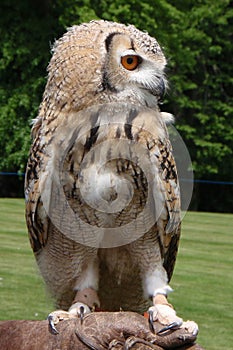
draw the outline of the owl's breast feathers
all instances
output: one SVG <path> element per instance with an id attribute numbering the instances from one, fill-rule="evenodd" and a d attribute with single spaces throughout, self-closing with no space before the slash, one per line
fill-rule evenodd
<path id="1" fill-rule="evenodd" d="M 50 222 L 55 218 L 69 218 L 70 209 L 83 222 L 92 227 L 123 230 L 125 226 L 129 227 L 128 234 L 142 235 L 153 228 L 154 234 L 158 236 L 164 265 L 170 278 L 174 267 L 180 232 L 180 198 L 176 167 L 166 126 L 160 112 L 124 103 L 111 103 L 103 105 L 97 105 L 67 116 L 61 114 L 52 122 L 46 123 L 46 118 L 36 130 L 27 168 L 26 181 L 26 214 L 32 248 L 37 255 L 46 244 L 49 234 Z M 51 207 L 43 204 L 44 199 L 52 205 L 59 197 L 62 192 L 64 196 L 64 202 L 56 207 L 56 215 L 51 217 Z M 71 224 L 67 223 L 65 227 L 69 228 Z"/>

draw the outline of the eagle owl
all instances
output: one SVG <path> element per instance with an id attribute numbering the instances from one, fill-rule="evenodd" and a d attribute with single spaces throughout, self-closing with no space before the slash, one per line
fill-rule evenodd
<path id="1" fill-rule="evenodd" d="M 48 79 L 39 112 L 32 129 L 33 140 L 27 165 L 25 190 L 26 198 L 26 217 L 30 241 L 41 273 L 57 307 L 67 311 L 67 316 L 89 312 L 94 307 L 109 311 L 124 309 L 142 313 L 150 307 L 153 317 L 160 317 L 164 324 L 182 325 L 182 319 L 177 316 L 166 298 L 171 289 L 168 284 L 173 271 L 180 234 L 180 198 L 176 167 L 165 123 L 172 121 L 172 116 L 159 110 L 159 105 L 167 85 L 164 71 L 166 60 L 158 42 L 146 33 L 140 31 L 133 26 L 100 20 L 72 27 L 55 43 L 51 60 L 48 67 Z M 52 322 L 60 316 L 55 311 L 51 317 Z"/>

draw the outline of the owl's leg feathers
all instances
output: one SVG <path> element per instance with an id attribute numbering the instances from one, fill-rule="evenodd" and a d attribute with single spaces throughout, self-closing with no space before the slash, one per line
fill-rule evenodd
<path id="1" fill-rule="evenodd" d="M 87 288 L 85 289 L 77 292 L 74 299 L 72 306 L 70 307 L 68 311 L 58 310 L 51 312 L 48 316 L 49 325 L 52 333 L 54 334 L 58 334 L 59 333 L 55 326 L 61 321 L 73 318 L 80 318 L 82 324 L 83 317 L 90 312 L 95 310 L 95 308 L 100 306 L 100 304 L 99 299 L 95 290 L 91 288 Z"/>
<path id="2" fill-rule="evenodd" d="M 184 328 L 186 329 L 192 334 L 196 336 L 198 333 L 198 326 L 195 322 L 191 321 L 183 322 L 183 319 L 177 316 L 175 311 L 173 307 L 170 303 L 168 303 L 166 294 L 160 294 L 159 292 L 154 294 L 156 295 L 153 298 L 153 306 L 149 308 L 149 320 L 150 324 L 154 321 L 158 320 L 159 322 L 165 326 L 156 334 L 161 334 L 166 332 L 172 329 Z M 151 330 L 153 326 L 151 325 Z"/>

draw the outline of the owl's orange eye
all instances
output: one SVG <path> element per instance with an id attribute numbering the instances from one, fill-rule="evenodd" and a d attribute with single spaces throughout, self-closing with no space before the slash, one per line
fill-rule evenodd
<path id="1" fill-rule="evenodd" d="M 141 61 L 140 57 L 136 55 L 126 55 L 121 57 L 121 63 L 124 68 L 131 71 L 137 68 L 139 64 Z"/>

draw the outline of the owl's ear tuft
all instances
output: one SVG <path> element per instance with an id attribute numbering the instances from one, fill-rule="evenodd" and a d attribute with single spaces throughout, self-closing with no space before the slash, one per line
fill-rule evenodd
<path id="1" fill-rule="evenodd" d="M 120 35 L 122 33 L 116 32 L 112 32 L 114 33 L 109 34 L 105 40 L 105 44 L 107 52 L 109 52 L 109 49 L 111 45 L 113 37 L 116 35 Z"/>

